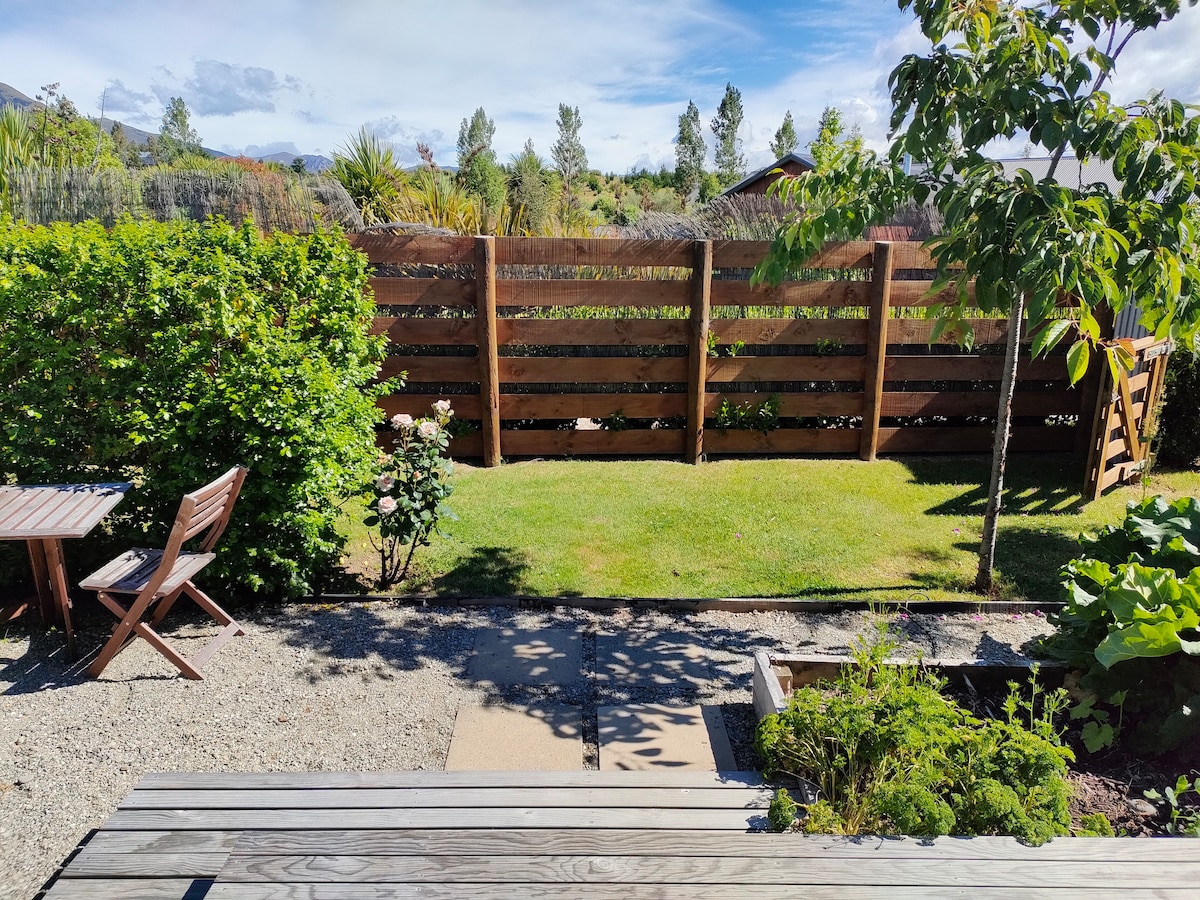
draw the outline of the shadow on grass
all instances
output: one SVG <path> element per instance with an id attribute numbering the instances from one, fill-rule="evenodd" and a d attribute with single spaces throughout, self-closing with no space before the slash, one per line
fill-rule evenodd
<path id="1" fill-rule="evenodd" d="M 1076 513 L 1084 503 L 1081 491 L 1083 480 L 1082 466 L 1071 454 L 1033 454 L 1010 456 L 1005 473 L 1005 514 L 1055 515 Z M 930 515 L 982 516 L 986 507 L 991 461 L 989 456 L 972 457 L 929 457 L 907 458 L 898 460 L 910 471 L 914 482 L 925 485 L 951 485 L 961 488 L 961 493 L 927 510 Z"/>
<path id="2" fill-rule="evenodd" d="M 1065 564 L 1081 554 L 1076 534 L 1068 535 L 1059 531 L 1003 522 L 997 537 L 996 570 L 1004 581 L 1010 583 L 1017 593 L 1031 600 L 1061 600 L 1062 589 L 1059 580 L 1059 570 Z M 978 552 L 978 547 L 968 547 Z"/>
<path id="3" fill-rule="evenodd" d="M 434 578 L 432 582 L 433 591 L 440 596 L 467 597 L 497 597 L 528 593 L 525 576 L 529 566 L 526 555 L 514 547 L 474 547 L 468 556 L 462 559 L 449 571 Z"/>

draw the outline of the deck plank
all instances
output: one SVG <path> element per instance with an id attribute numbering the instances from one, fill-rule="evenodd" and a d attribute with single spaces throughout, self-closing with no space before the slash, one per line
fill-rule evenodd
<path id="1" fill-rule="evenodd" d="M 581 827 L 603 829 L 691 830 L 727 829 L 737 831 L 760 830 L 766 826 L 765 810 L 599 808 L 411 809 L 334 809 L 227 809 L 119 810 L 110 817 L 104 828 L 115 830 L 244 830 L 449 828 L 538 828 L 555 829 Z"/>
<path id="2" fill-rule="evenodd" d="M 596 788 L 677 787 L 742 789 L 767 784 L 756 772 L 654 771 L 603 772 L 592 770 L 575 771 L 461 771 L 337 772 L 189 773 L 153 773 L 143 776 L 135 788 L 136 792 L 155 790 L 284 789 L 406 788 L 431 787 L 442 789 L 455 788 Z"/>
<path id="3" fill-rule="evenodd" d="M 1152 877 L 1157 886 L 1180 889 L 1194 885 L 1194 873 L 1183 868 L 1166 872 L 1159 863 L 1126 862 L 1116 863 L 1010 860 L 955 860 L 952 866 L 940 861 L 859 858 L 852 862 L 815 858 L 797 859 L 785 856 L 751 859 L 737 857 L 537 856 L 377 857 L 355 856 L 260 856 L 233 851 L 218 878 L 223 883 L 265 882 L 364 883 L 376 882 L 469 884 L 506 882 L 563 884 L 592 883 L 639 884 L 744 884 L 878 886 L 941 886 L 1053 888 L 1134 888 L 1146 885 Z"/>
<path id="4" fill-rule="evenodd" d="M 135 791 L 120 804 L 119 809 L 243 809 L 248 808 L 303 809 L 339 808 L 344 809 L 375 808 L 417 809 L 436 808 L 589 807 L 687 809 L 766 809 L 774 791 L 760 788 L 738 790 L 703 788 L 560 788 L 533 791 L 520 788 L 476 788 L 308 789 L 236 790 L 232 789 Z"/>
<path id="5" fill-rule="evenodd" d="M 59 878 L 44 895 L 44 900 L 206 900 L 211 897 L 212 879 L 67 879 Z"/>
<path id="6" fill-rule="evenodd" d="M 473 854 L 504 855 L 621 855 L 698 857 L 734 855 L 744 857 L 845 858 L 949 860 L 960 859 L 1016 859 L 1082 861 L 1194 862 L 1198 850 L 1190 841 L 1169 839 L 1121 840 L 1106 838 L 1062 838 L 1036 848 L 1007 837 L 941 837 L 933 840 L 889 837 L 855 837 L 716 831 L 660 831 L 649 841 L 645 831 L 634 829 L 594 830 L 577 828 L 556 830 L 518 829 L 321 831 L 245 831 L 237 848 L 249 854 L 271 855 L 451 856 Z"/>
<path id="7" fill-rule="evenodd" d="M 743 897 L 767 900 L 845 900 L 852 896 L 856 900 L 979 900 L 981 895 L 976 887 L 856 887 L 850 895 L 845 886 L 806 885 L 801 892 L 793 885 L 732 884 L 720 885 L 620 885 L 579 883 L 564 885 L 516 883 L 494 884 L 472 884 L 466 895 L 462 885 L 384 883 L 368 885 L 278 883 L 274 884 L 215 884 L 204 900 L 418 900 L 461 900 L 465 895 L 477 900 L 647 900 L 738 900 Z M 1123 890 L 1066 889 L 1038 896 L 1049 896 L 1054 900 L 1194 900 L 1196 891 L 1143 889 Z M 989 900 L 1030 900 L 1029 888 L 990 888 L 986 895 Z"/>
<path id="8" fill-rule="evenodd" d="M 230 852 L 114 852 L 86 847 L 71 861 L 70 878 L 215 878 L 230 857 Z"/>

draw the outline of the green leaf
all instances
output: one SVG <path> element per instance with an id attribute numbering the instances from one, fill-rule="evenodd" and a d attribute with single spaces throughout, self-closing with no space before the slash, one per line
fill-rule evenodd
<path id="1" fill-rule="evenodd" d="M 1080 339 L 1075 342 L 1068 351 L 1067 358 L 1067 368 L 1071 384 L 1078 383 L 1087 372 L 1090 360 L 1090 346 L 1086 340 Z"/>
<path id="2" fill-rule="evenodd" d="M 1054 347 L 1071 328 L 1074 323 L 1065 319 L 1051 321 L 1035 335 L 1031 347 L 1032 356 L 1037 357 L 1047 353 Z"/>

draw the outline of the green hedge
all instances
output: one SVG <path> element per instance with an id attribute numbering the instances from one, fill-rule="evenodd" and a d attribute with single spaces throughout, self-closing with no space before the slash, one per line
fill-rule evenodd
<path id="1" fill-rule="evenodd" d="M 7 387 L 0 395 L 0 478 L 18 482 L 130 480 L 138 486 L 113 514 L 113 544 L 161 540 L 182 494 L 239 462 L 250 470 L 217 562 L 204 577 L 268 594 L 293 596 L 307 591 L 340 552 L 336 502 L 359 488 L 374 457 L 374 424 L 379 418 L 369 386 L 384 352 L 383 341 L 368 334 L 373 302 L 364 294 L 367 261 L 339 234 L 261 236 L 250 224 L 123 222 L 108 231 L 97 223 L 30 227 L 0 218 L 0 382 Z"/>
<path id="2" fill-rule="evenodd" d="M 1158 461 L 1166 465 L 1182 467 L 1194 467 L 1200 455 L 1200 359 L 1181 348 L 1172 354 L 1168 363 L 1163 404 L 1158 429 Z"/>

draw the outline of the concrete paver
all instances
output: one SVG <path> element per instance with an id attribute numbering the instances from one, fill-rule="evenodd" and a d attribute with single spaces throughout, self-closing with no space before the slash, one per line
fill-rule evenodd
<path id="1" fill-rule="evenodd" d="M 468 666 L 468 676 L 474 680 L 490 682 L 499 685 L 572 685 L 582 680 L 582 640 L 579 632 L 562 629 L 521 630 L 504 628 L 500 629 L 481 629 L 476 636 L 474 654 Z"/>
<path id="2" fill-rule="evenodd" d="M 673 684 L 698 687 L 710 683 L 713 677 L 707 649 L 694 642 L 694 636 L 678 632 L 654 632 L 599 633 L 596 648 L 596 677 L 598 682 L 609 682 L 629 687 L 637 687 Z"/>
<path id="3" fill-rule="evenodd" d="M 661 768 L 694 769 L 725 771 L 737 768 L 719 706 L 673 707 L 655 704 L 630 704 L 621 706 L 602 707 L 597 711 L 600 770 L 643 770 Z"/>
<path id="4" fill-rule="evenodd" d="M 581 770 L 583 765 L 582 718 L 580 708 L 571 706 L 540 704 L 536 707 L 507 706 L 463 707 L 459 709 L 445 766 L 446 771 L 489 770 L 533 770 L 556 771 Z"/>

